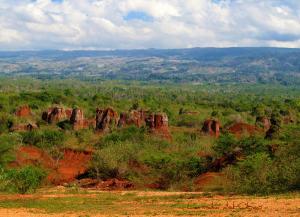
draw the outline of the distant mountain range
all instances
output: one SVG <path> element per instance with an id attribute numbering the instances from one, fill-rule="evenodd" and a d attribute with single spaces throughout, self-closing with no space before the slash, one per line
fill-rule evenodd
<path id="1" fill-rule="evenodd" d="M 43 79 L 75 77 L 82 79 L 96 78 L 103 79 L 152 81 L 171 82 L 217 83 L 280 83 L 285 85 L 300 84 L 300 49 L 280 48 L 192 48 L 190 49 L 178 49 L 162 50 L 158 49 L 134 50 L 94 51 L 20 51 L 12 52 L 0 51 L 0 75 L 5 76 L 22 76 L 24 75 L 36 77 Z"/>

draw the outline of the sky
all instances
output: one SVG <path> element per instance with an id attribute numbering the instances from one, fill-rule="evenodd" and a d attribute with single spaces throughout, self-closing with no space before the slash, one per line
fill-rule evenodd
<path id="1" fill-rule="evenodd" d="M 202 47 L 256 47 L 261 46 L 284 47 L 300 47 L 300 0 L 0 0 L 0 50 L 42 50 L 46 49 L 79 50 L 141 49 L 148 48 L 179 48 Z"/>

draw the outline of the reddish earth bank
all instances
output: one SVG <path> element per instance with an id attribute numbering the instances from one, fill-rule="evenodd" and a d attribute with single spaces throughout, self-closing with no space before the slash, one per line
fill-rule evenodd
<path id="1" fill-rule="evenodd" d="M 218 180 L 216 179 L 221 179 L 223 178 L 221 173 L 213 172 L 209 172 L 202 174 L 195 179 L 194 183 L 197 187 L 196 191 L 197 190 L 203 190 L 203 188 L 208 187 L 212 184 Z"/>
<path id="2" fill-rule="evenodd" d="M 16 116 L 21 117 L 27 117 L 31 115 L 32 114 L 31 111 L 30 107 L 27 105 L 25 105 L 20 107 L 16 110 L 15 114 Z"/>
<path id="3" fill-rule="evenodd" d="M 261 130 L 259 129 L 255 126 L 249 124 L 243 123 L 236 123 L 232 125 L 228 128 L 228 132 L 229 132 L 237 136 L 238 137 L 244 134 L 247 134 L 252 135 L 259 132 Z"/>
<path id="4" fill-rule="evenodd" d="M 16 160 L 10 166 L 17 167 L 28 165 L 39 165 L 43 167 L 49 171 L 48 181 L 54 184 L 61 184 L 70 182 L 75 181 L 77 176 L 84 174 L 87 170 L 88 164 L 90 161 L 92 153 L 88 151 L 77 151 L 69 149 L 64 150 L 62 155 L 59 159 L 55 159 L 50 156 L 44 151 L 36 147 L 30 146 L 22 146 L 17 151 L 16 156 Z"/>

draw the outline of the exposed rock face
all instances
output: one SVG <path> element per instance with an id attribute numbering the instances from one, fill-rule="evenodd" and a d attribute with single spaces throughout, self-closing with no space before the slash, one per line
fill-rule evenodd
<path id="1" fill-rule="evenodd" d="M 150 114 L 146 119 L 146 124 L 149 128 L 149 131 L 154 134 L 158 135 L 166 139 L 170 140 L 172 139 L 171 135 L 169 131 L 168 124 L 168 117 L 166 114 L 162 113 L 157 113 L 159 114 Z"/>
<path id="2" fill-rule="evenodd" d="M 270 120 L 266 117 L 257 117 L 256 120 L 256 127 L 261 128 L 265 131 L 268 131 L 270 128 L 271 124 Z"/>
<path id="3" fill-rule="evenodd" d="M 238 137 L 244 134 L 247 134 L 252 135 L 260 131 L 259 130 L 257 127 L 256 127 L 252 125 L 244 123 L 236 123 L 232 125 L 228 128 L 228 132 L 232 133 L 233 134 Z"/>
<path id="4" fill-rule="evenodd" d="M 75 130 L 86 129 L 90 127 L 91 127 L 95 128 L 96 124 L 96 120 L 94 119 L 86 119 L 84 118 L 84 114 L 82 110 L 77 108 L 76 108 L 72 110 L 72 113 L 70 118 L 70 122 L 73 126 L 74 131 Z"/>
<path id="5" fill-rule="evenodd" d="M 83 111 L 80 109 L 76 108 L 74 109 L 73 110 L 70 118 L 70 122 L 73 126 L 74 130 L 79 130 L 85 128 L 85 124 Z"/>
<path id="6" fill-rule="evenodd" d="M 43 111 L 42 118 L 43 120 L 48 122 L 49 124 L 56 123 L 63 120 L 67 119 L 67 117 L 65 109 L 61 107 L 52 107 L 54 108 L 49 108 L 48 111 L 44 112 Z"/>
<path id="7" fill-rule="evenodd" d="M 66 109 L 65 110 L 65 111 L 67 119 L 69 119 L 70 120 L 72 115 L 73 109 L 68 108 Z"/>
<path id="8" fill-rule="evenodd" d="M 15 132 L 30 131 L 37 129 L 38 129 L 38 126 L 37 125 L 32 123 L 27 123 L 29 124 L 19 124 L 14 126 L 9 130 Z"/>
<path id="9" fill-rule="evenodd" d="M 131 125 L 134 125 L 138 127 L 141 127 L 146 125 L 146 118 L 147 112 L 142 110 L 136 111 L 138 110 L 132 110 L 128 113 L 121 113 L 120 118 L 118 123 L 118 127 L 123 127 Z"/>
<path id="10" fill-rule="evenodd" d="M 116 112 L 111 108 L 103 109 L 99 109 L 99 107 L 96 111 L 96 130 L 102 132 L 108 132 L 110 131 L 117 126 L 119 119 L 118 113 Z"/>
<path id="11" fill-rule="evenodd" d="M 212 136 L 219 137 L 220 133 L 220 122 L 217 120 L 211 119 L 209 119 L 205 121 L 202 128 L 202 132 L 203 132 Z"/>
<path id="12" fill-rule="evenodd" d="M 16 116 L 21 117 L 27 117 L 31 115 L 31 110 L 29 106 L 28 105 L 24 105 L 24 106 L 19 107 L 15 113 Z"/>

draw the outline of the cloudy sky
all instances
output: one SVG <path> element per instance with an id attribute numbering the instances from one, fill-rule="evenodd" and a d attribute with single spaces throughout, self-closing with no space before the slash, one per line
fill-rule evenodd
<path id="1" fill-rule="evenodd" d="M 255 46 L 300 47 L 300 0 L 0 0 L 0 50 L 76 49 L 112 49 L 157 48 L 210 47 Z"/>

